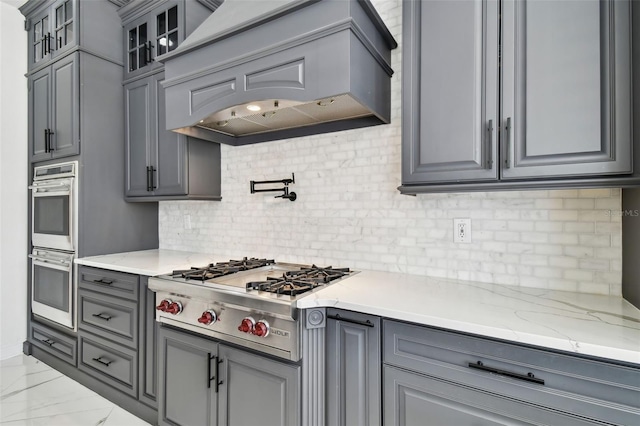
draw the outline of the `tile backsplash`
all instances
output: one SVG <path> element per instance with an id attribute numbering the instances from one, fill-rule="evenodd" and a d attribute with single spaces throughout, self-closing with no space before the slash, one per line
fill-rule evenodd
<path id="1" fill-rule="evenodd" d="M 400 77 L 401 47 L 393 51 L 392 64 L 395 71 L 392 81 L 392 122 L 388 125 L 238 147 L 222 146 L 222 202 L 178 201 L 160 203 L 160 248 L 208 252 L 224 255 L 268 257 L 283 261 L 398 272 L 512 285 L 616 295 L 621 295 L 621 235 L 621 189 L 603 189 L 488 192 L 408 196 L 399 194 L 401 143 L 401 92 Z M 249 180 L 287 179 L 293 172 L 297 182 L 289 187 L 299 196 L 295 202 L 273 198 L 275 194 L 249 194 Z M 374 5 L 401 45 L 401 0 L 373 0 Z M 453 218 L 471 218 L 472 242 L 466 244 L 453 242 Z M 184 226 L 188 214 L 192 228 Z"/>

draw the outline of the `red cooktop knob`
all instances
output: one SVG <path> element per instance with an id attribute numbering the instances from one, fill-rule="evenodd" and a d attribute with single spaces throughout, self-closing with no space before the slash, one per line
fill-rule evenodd
<path id="1" fill-rule="evenodd" d="M 202 313 L 202 314 L 198 321 L 200 323 L 207 325 L 214 323 L 217 321 L 217 314 L 212 310 L 207 310 Z"/>
<path id="2" fill-rule="evenodd" d="M 171 303 L 172 303 L 171 300 L 165 299 L 160 302 L 160 304 L 155 308 L 160 311 L 167 312 L 168 309 Z"/>
<path id="3" fill-rule="evenodd" d="M 255 325 L 254 329 L 253 334 L 259 337 L 266 337 L 269 333 L 270 328 L 268 322 L 265 320 L 259 320 Z"/>
<path id="4" fill-rule="evenodd" d="M 238 328 L 239 331 L 246 333 L 252 333 L 255 325 L 255 320 L 251 317 L 245 317 Z"/>
<path id="5" fill-rule="evenodd" d="M 171 302 L 169 306 L 165 311 L 173 315 L 176 315 L 181 313 L 183 308 L 181 303 L 179 302 Z"/>

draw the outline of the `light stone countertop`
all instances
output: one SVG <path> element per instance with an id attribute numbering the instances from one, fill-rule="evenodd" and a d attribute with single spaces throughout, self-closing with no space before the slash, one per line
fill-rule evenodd
<path id="1" fill-rule="evenodd" d="M 469 282 L 387 272 L 363 271 L 298 300 L 297 307 L 303 309 L 317 307 L 333 307 L 516 342 L 581 354 L 640 364 L 640 311 L 628 302 L 619 297 Z M 75 259 L 77 264 L 149 276 L 165 274 L 175 269 L 182 269 L 230 259 L 217 255 L 157 249 Z"/>
<path id="2" fill-rule="evenodd" d="M 208 264 L 215 260 L 213 255 L 200 253 L 160 249 L 154 249 L 150 250 L 138 251 L 96 256 L 81 258 L 75 260 L 76 264 L 147 276 L 152 276 L 166 274 L 170 273 L 174 270 L 183 269 L 187 269 L 192 266 L 203 266 Z"/>
<path id="3" fill-rule="evenodd" d="M 349 310 L 527 344 L 581 354 L 640 364 L 640 311 L 628 302 L 619 297 L 469 282 L 385 272 L 364 271 L 301 299 L 297 303 L 298 308 L 331 307 Z"/>

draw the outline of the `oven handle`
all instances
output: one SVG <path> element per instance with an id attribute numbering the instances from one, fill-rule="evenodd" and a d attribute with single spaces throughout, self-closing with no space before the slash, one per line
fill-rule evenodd
<path id="1" fill-rule="evenodd" d="M 27 256 L 33 260 L 33 264 L 39 264 L 39 265 L 56 269 L 63 271 L 71 271 L 72 262 L 67 260 L 59 259 L 53 259 L 45 258 L 35 255 L 30 254 Z M 55 264 L 58 264 L 62 266 L 56 266 Z"/>
<path id="2" fill-rule="evenodd" d="M 71 189 L 72 183 L 65 179 L 57 182 L 37 182 L 32 185 L 28 186 L 28 189 L 36 191 L 41 190 L 52 188 L 64 188 L 68 191 Z"/>

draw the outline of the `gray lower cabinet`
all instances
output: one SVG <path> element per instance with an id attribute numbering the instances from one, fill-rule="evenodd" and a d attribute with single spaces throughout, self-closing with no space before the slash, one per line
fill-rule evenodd
<path id="1" fill-rule="evenodd" d="M 385 413 L 384 424 L 390 426 L 417 426 L 430 425 L 447 426 L 472 425 L 476 426 L 537 424 L 542 425 L 590 425 L 601 424 L 540 407 L 526 402 L 516 401 L 507 397 L 484 392 L 451 382 L 385 365 L 384 370 L 384 407 Z"/>
<path id="2" fill-rule="evenodd" d="M 381 424 L 381 332 L 380 317 L 335 309 L 327 309 L 326 344 L 326 424 L 330 426 L 372 426 Z"/>
<path id="3" fill-rule="evenodd" d="M 260 425 L 269 426 L 284 425 L 297 426 L 300 421 L 300 367 L 230 347 L 211 340 L 161 326 L 159 334 L 159 406 L 158 421 L 160 425 Z"/>
<path id="4" fill-rule="evenodd" d="M 139 400 L 156 409 L 157 409 L 158 374 L 157 375 L 158 359 L 157 347 L 158 331 L 159 327 L 155 320 L 155 293 L 148 289 L 148 276 L 140 276 L 140 288 L 141 292 L 140 305 L 139 354 Z"/>
<path id="5" fill-rule="evenodd" d="M 29 341 L 35 346 L 63 361 L 75 367 L 77 356 L 77 339 L 73 336 L 67 335 L 45 325 L 31 321 Z"/>
<path id="6" fill-rule="evenodd" d="M 501 424 L 615 424 L 623 425 L 640 424 L 640 366 L 617 364 L 538 349 L 432 328 L 385 320 L 383 324 L 384 400 L 384 423 L 390 425 L 424 425 L 424 419 L 434 419 L 432 424 L 445 425 L 474 424 L 482 425 Z"/>
<path id="7" fill-rule="evenodd" d="M 125 195 L 129 201 L 151 201 L 171 199 L 220 199 L 220 145 L 208 142 L 166 130 L 164 89 L 161 84 L 165 76 L 162 72 L 125 84 L 125 106 L 126 182 Z"/>
<path id="8" fill-rule="evenodd" d="M 218 425 L 233 425 L 296 426 L 300 424 L 300 401 L 302 396 L 300 392 L 300 369 L 298 365 L 284 363 L 261 356 L 220 344 L 218 357 L 219 367 L 219 380 L 218 410 L 219 414 Z"/>
<path id="9" fill-rule="evenodd" d="M 79 359 L 78 366 L 80 370 L 155 410 L 157 406 L 156 398 L 158 385 L 157 325 L 155 321 L 155 294 L 147 288 L 149 277 L 85 266 L 79 266 L 78 271 L 78 279 Z"/>
<path id="10" fill-rule="evenodd" d="M 419 192 L 522 188 L 605 185 L 613 179 L 631 178 L 633 171 L 632 157 L 631 40 L 630 0 L 603 0 L 594 2 L 487 0 L 447 1 L 443 0 L 404 0 L 403 5 L 403 115 L 402 193 L 414 194 Z"/>

